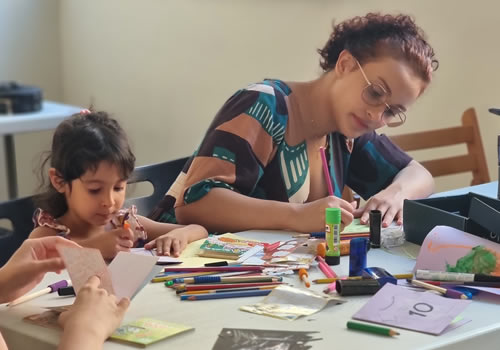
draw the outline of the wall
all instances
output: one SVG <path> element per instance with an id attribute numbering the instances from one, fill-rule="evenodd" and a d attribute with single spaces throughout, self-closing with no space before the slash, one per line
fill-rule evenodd
<path id="1" fill-rule="evenodd" d="M 471 106 L 476 107 L 492 180 L 496 180 L 496 136 L 500 129 L 500 118 L 489 114 L 486 108 L 500 105 L 499 72 L 500 50 L 497 45 L 498 27 L 495 16 L 500 11 L 500 3 L 491 0 L 478 3 L 422 0 L 418 2 L 407 0 L 352 1 L 330 0 L 305 1 L 301 0 L 114 0 L 60 1 L 58 9 L 56 1 L 8 1 L 7 9 L 16 13 L 27 3 L 29 20 L 19 19 L 20 23 L 38 23 L 35 33 L 52 49 L 32 50 L 29 63 L 18 65 L 19 57 L 9 57 L 12 67 L 0 62 L 0 72 L 9 70 L 43 86 L 54 99 L 60 94 L 63 102 L 85 106 L 93 103 L 96 108 L 111 111 L 120 119 L 129 133 L 140 165 L 190 154 L 198 144 L 218 108 L 236 89 L 266 77 L 274 77 L 286 80 L 312 80 L 319 74 L 317 48 L 321 47 L 328 37 L 333 19 L 340 20 L 370 11 L 397 12 L 401 11 L 414 15 L 427 34 L 438 55 L 440 66 L 432 85 L 409 112 L 407 124 L 400 128 L 383 130 L 389 134 L 456 125 L 465 109 Z M 438 191 L 468 185 L 470 175 L 459 175 L 438 181 Z M 20 135 L 19 157 L 23 163 L 32 152 L 34 135 Z M 0 39 L 4 28 L 9 28 L 0 19 Z M 36 61 L 36 69 L 24 71 Z M 46 58 L 40 64 L 38 54 Z M 55 55 L 59 46 L 61 55 Z"/>
<path id="2" fill-rule="evenodd" d="M 59 0 L 1 0 L 0 5 L 0 81 L 7 81 L 12 80 L 22 83 L 41 87 L 46 98 L 50 100 L 61 100 L 62 96 L 61 83 L 59 32 Z M 33 168 L 37 162 L 40 150 L 49 147 L 51 131 L 15 135 L 15 141 L 19 190 L 21 196 L 33 193 L 37 185 L 33 172 Z M 6 177 L 4 167 L 3 140 L 0 146 L 0 201 L 7 199 Z"/>

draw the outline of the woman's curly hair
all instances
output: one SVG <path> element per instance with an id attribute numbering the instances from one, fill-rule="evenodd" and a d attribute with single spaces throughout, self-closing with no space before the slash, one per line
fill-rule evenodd
<path id="1" fill-rule="evenodd" d="M 383 55 L 406 60 L 422 80 L 427 83 L 431 81 L 432 74 L 438 67 L 438 61 L 434 58 L 435 54 L 433 49 L 426 40 L 424 32 L 415 23 L 412 17 L 405 15 L 383 15 L 376 13 L 370 13 L 362 17 L 358 16 L 335 25 L 328 41 L 324 47 L 317 52 L 321 55 L 320 65 L 325 72 L 334 68 L 340 54 L 343 50 L 347 50 L 362 63 Z"/>

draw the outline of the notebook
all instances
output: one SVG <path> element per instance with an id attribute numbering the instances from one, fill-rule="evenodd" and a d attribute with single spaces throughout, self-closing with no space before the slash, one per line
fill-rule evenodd
<path id="1" fill-rule="evenodd" d="M 111 335 L 110 339 L 115 341 L 122 342 L 142 347 L 146 347 L 148 345 L 178 334 L 195 329 L 192 327 L 149 318 L 142 318 L 130 323 L 126 324 L 120 327 Z"/>
<path id="2" fill-rule="evenodd" d="M 255 246 L 262 245 L 262 243 L 248 240 L 235 238 L 224 236 L 210 236 L 202 244 L 198 253 L 198 256 L 204 257 L 225 259 L 232 260 L 237 260 L 243 254 Z"/>

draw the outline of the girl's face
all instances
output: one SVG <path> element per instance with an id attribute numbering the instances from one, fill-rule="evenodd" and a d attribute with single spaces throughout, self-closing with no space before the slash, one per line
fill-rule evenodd
<path id="1" fill-rule="evenodd" d="M 388 105 L 383 103 L 376 106 L 366 103 L 366 99 L 362 96 L 368 83 L 380 85 L 387 94 L 385 101 L 393 111 L 401 111 L 406 114 L 408 109 L 416 100 L 426 87 L 426 83 L 421 80 L 405 62 L 388 57 L 383 57 L 363 64 L 361 69 L 353 56 L 344 51 L 340 56 L 334 71 L 337 78 L 335 83 L 331 85 L 330 96 L 336 96 L 330 99 L 331 103 L 331 113 L 334 117 L 337 130 L 348 138 L 355 138 L 386 125 L 387 120 L 383 117 Z M 366 80 L 361 70 L 365 72 Z"/>
<path id="2" fill-rule="evenodd" d="M 66 198 L 68 206 L 68 214 L 93 226 L 103 226 L 109 223 L 113 214 L 117 212 L 122 206 L 125 200 L 126 184 L 126 179 L 122 179 L 117 166 L 106 161 L 102 161 L 95 171 L 89 170 L 78 179 L 71 181 L 71 187 L 67 184 L 63 185 L 63 192 Z"/>

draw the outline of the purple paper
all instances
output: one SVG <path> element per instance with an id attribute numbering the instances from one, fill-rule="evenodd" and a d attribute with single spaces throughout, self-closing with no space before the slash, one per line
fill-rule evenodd
<path id="1" fill-rule="evenodd" d="M 460 313 L 470 304 L 469 300 L 452 299 L 437 295 L 429 291 L 423 292 L 410 290 L 404 287 L 391 284 L 388 283 L 371 298 L 353 317 L 354 319 L 377 323 L 437 335 L 441 334 Z"/>

